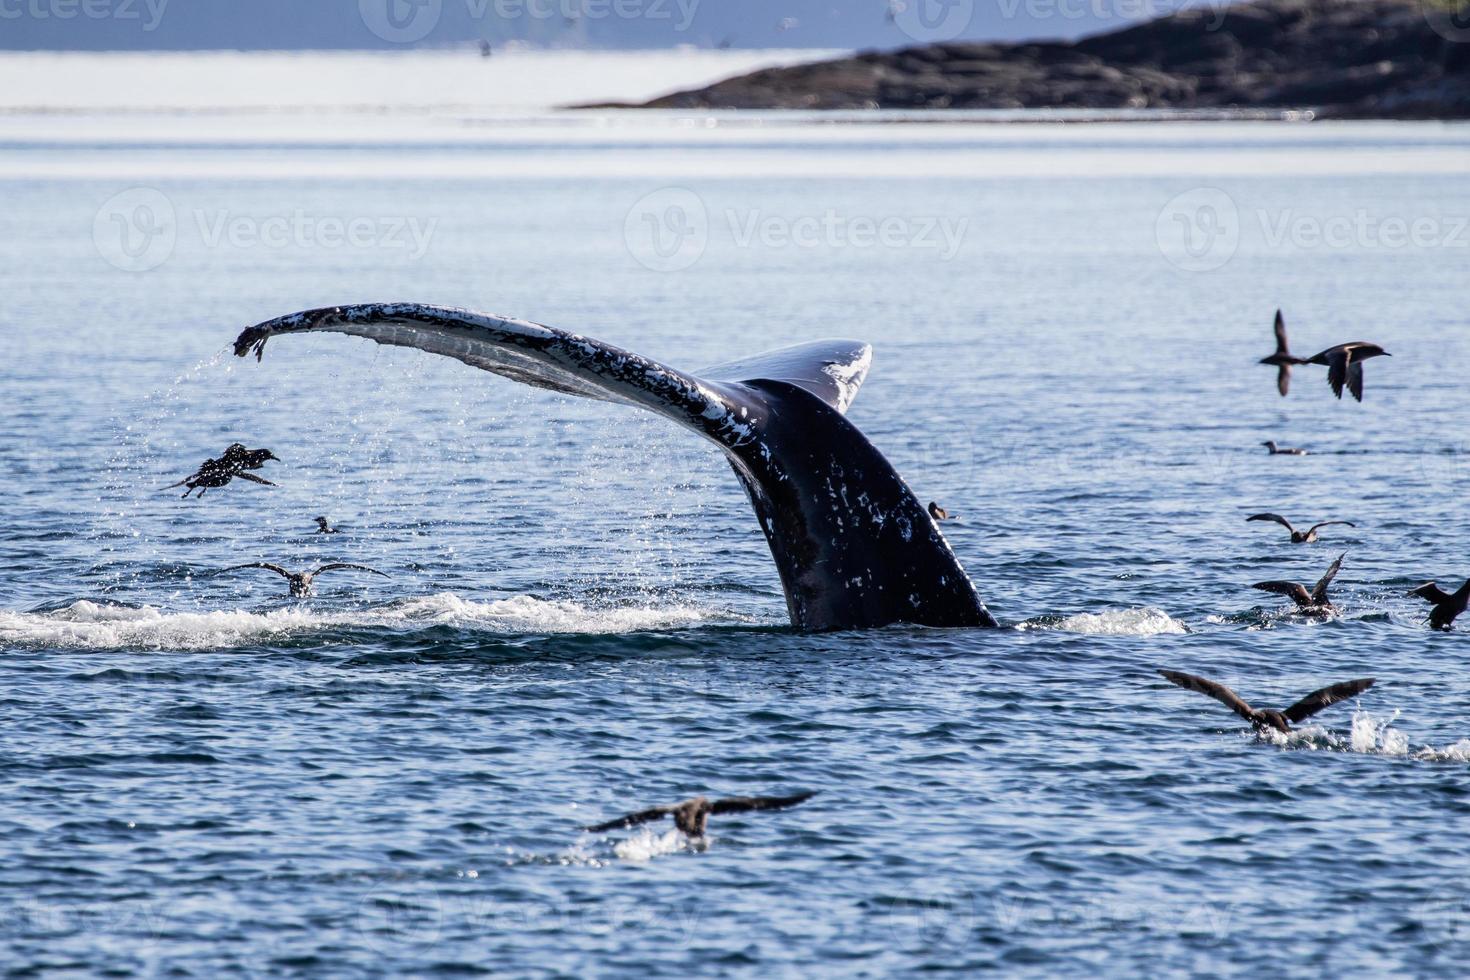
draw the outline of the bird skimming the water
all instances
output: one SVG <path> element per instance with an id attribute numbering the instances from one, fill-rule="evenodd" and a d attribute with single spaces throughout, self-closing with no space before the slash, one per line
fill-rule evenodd
<path id="1" fill-rule="evenodd" d="M 599 832 L 630 827 L 672 816 L 678 830 L 691 838 L 705 837 L 708 815 L 782 809 L 798 805 L 814 796 L 816 792 L 806 792 L 784 797 L 737 797 L 712 801 L 702 796 L 673 805 L 656 807 L 626 815 L 617 819 L 585 828 L 588 832 Z"/>
<path id="2" fill-rule="evenodd" d="M 1348 521 L 1328 521 L 1319 523 L 1312 526 L 1305 532 L 1299 531 L 1286 519 L 1278 514 L 1270 513 L 1260 513 L 1247 518 L 1247 522 L 1275 522 L 1286 528 L 1291 533 L 1291 541 L 1296 544 L 1309 543 L 1316 543 L 1319 539 L 1318 530 L 1323 527 L 1335 525 L 1343 525 L 1356 528 L 1356 524 Z"/>
<path id="3" fill-rule="evenodd" d="M 1278 308 L 1275 317 L 1274 327 L 1277 345 L 1275 353 L 1259 361 L 1259 363 L 1278 367 L 1278 390 L 1282 397 L 1287 396 L 1290 388 L 1293 366 L 1308 363 L 1303 359 L 1293 356 L 1290 352 L 1287 334 L 1282 313 Z"/>
<path id="4" fill-rule="evenodd" d="M 1337 612 L 1336 607 L 1328 600 L 1328 588 L 1340 570 L 1346 553 L 1340 555 L 1310 592 L 1300 583 L 1281 581 L 1271 581 L 1254 584 L 1252 588 L 1290 597 L 1296 603 L 1299 612 L 1310 615 L 1329 615 Z"/>
<path id="5" fill-rule="evenodd" d="M 264 485 L 275 486 L 272 482 L 245 471 L 260 469 L 267 460 L 280 460 L 269 449 L 249 450 L 241 443 L 232 443 L 219 458 L 207 459 L 194 474 L 176 483 L 159 489 L 172 489 L 182 485 L 186 487 L 185 499 L 197 488 L 201 497 L 208 488 L 223 487 L 236 477 Z"/>
<path id="6" fill-rule="evenodd" d="M 272 571 L 287 578 L 290 596 L 301 598 L 311 595 L 315 576 L 327 571 L 342 569 L 362 570 L 388 578 L 387 574 L 363 565 L 348 563 L 331 563 L 323 565 L 311 571 L 298 572 L 294 573 L 278 565 L 270 563 L 247 563 L 221 569 L 216 575 L 247 568 L 259 568 Z"/>
<path id="7" fill-rule="evenodd" d="M 1435 608 L 1431 611 L 1430 620 L 1431 627 L 1438 630 L 1448 630 L 1456 619 L 1463 614 L 1470 603 L 1470 579 L 1455 594 L 1449 594 L 1440 589 L 1435 582 L 1429 582 L 1415 590 L 1412 594 L 1433 604 Z"/>
<path id="8" fill-rule="evenodd" d="M 1304 363 L 1325 365 L 1329 367 L 1328 381 L 1338 399 L 1342 398 L 1345 385 L 1357 401 L 1362 402 L 1364 386 L 1362 361 L 1379 356 L 1392 356 L 1379 345 L 1361 341 L 1357 341 L 1335 346 L 1308 358 Z"/>
<path id="9" fill-rule="evenodd" d="M 1220 702 L 1248 721 L 1258 730 L 1268 728 L 1284 733 L 1292 731 L 1291 723 L 1299 723 L 1333 704 L 1356 696 L 1374 685 L 1376 679 L 1366 678 L 1342 682 L 1317 690 L 1284 710 L 1253 708 L 1225 685 L 1195 675 L 1162 669 L 1159 674 L 1178 686 L 1204 694 Z"/>

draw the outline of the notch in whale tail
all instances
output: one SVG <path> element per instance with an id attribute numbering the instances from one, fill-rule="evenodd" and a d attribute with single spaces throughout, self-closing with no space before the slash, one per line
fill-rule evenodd
<path id="1" fill-rule="evenodd" d="M 262 355 L 266 341 L 278 335 L 316 331 L 337 332 L 440 354 L 526 384 L 568 394 L 633 405 L 658 413 L 721 446 L 753 505 L 779 571 L 793 626 L 807 630 L 866 628 L 902 622 L 941 627 L 996 626 L 933 520 L 889 463 L 843 415 L 866 375 L 872 355 L 869 344 L 844 340 L 823 340 L 787 348 L 690 374 L 596 340 L 533 323 L 457 309 L 413 304 L 367 304 L 310 310 L 274 319 L 245 330 L 234 343 L 237 356 Z"/>

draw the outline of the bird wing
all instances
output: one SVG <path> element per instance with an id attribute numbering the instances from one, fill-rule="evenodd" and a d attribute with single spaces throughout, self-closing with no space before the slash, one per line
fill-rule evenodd
<path id="1" fill-rule="evenodd" d="M 1335 684 L 1316 691 L 1297 702 L 1282 712 L 1292 723 L 1298 723 L 1337 702 L 1354 697 L 1371 687 L 1375 682 L 1375 678 L 1365 678 Z"/>
<path id="2" fill-rule="evenodd" d="M 367 571 L 385 577 L 389 577 L 387 574 L 375 569 L 363 565 L 351 563 L 330 563 L 320 566 L 311 573 L 313 577 L 327 571 L 337 569 L 349 569 Z"/>
<path id="3" fill-rule="evenodd" d="M 1303 585 L 1294 582 L 1278 581 L 1270 581 L 1253 584 L 1251 588 L 1259 590 L 1289 596 L 1297 605 L 1305 607 L 1313 604 L 1312 597 Z"/>
<path id="4" fill-rule="evenodd" d="M 1350 356 L 1347 374 L 1347 381 L 1349 389 L 1357 401 L 1361 402 L 1363 398 L 1364 384 L 1363 364 Z"/>
<path id="5" fill-rule="evenodd" d="M 1292 369 L 1291 365 L 1285 364 L 1279 365 L 1278 376 L 1278 389 L 1281 396 L 1286 397 L 1289 393 L 1292 376 Z"/>
<path id="6" fill-rule="evenodd" d="M 782 809 L 798 805 L 816 795 L 815 790 L 788 796 L 774 797 L 743 797 L 727 798 L 713 801 L 710 812 L 714 814 L 744 812 L 750 811 Z"/>
<path id="7" fill-rule="evenodd" d="M 1429 582 L 1415 590 L 1410 594 L 1420 597 L 1437 606 L 1448 602 L 1452 597 L 1437 586 L 1437 582 Z"/>
<path id="8" fill-rule="evenodd" d="M 1319 581 L 1315 584 L 1310 597 L 1314 603 L 1322 603 L 1326 601 L 1328 588 L 1339 572 L 1346 554 L 1342 553 L 1335 561 Z"/>
<path id="9" fill-rule="evenodd" d="M 233 474 L 239 478 L 260 484 L 271 486 L 277 486 L 274 483 L 265 479 L 248 472 L 241 471 Z"/>
<path id="10" fill-rule="evenodd" d="M 1230 689 L 1222 684 L 1198 676 L 1176 671 L 1162 670 L 1159 673 L 1171 682 L 1184 688 L 1204 694 L 1220 702 L 1245 719 L 1255 721 L 1254 709 Z"/>
<path id="11" fill-rule="evenodd" d="M 1322 522 L 1312 526 L 1307 533 L 1309 536 L 1324 527 L 1336 525 L 1343 525 L 1356 528 L 1356 524 L 1351 521 L 1330 521 Z"/>
<path id="12" fill-rule="evenodd" d="M 1276 354 L 1281 355 L 1290 355 L 1287 333 L 1282 312 L 1278 309 L 1275 316 L 1274 329 L 1277 345 Z M 1282 370 L 1289 375 L 1289 368 L 1284 366 Z"/>
<path id="13" fill-rule="evenodd" d="M 657 820 L 667 816 L 673 812 L 674 807 L 660 806 L 625 815 L 616 819 L 583 828 L 589 832 L 600 832 L 629 827 Z"/>
<path id="14" fill-rule="evenodd" d="M 1278 523 L 1284 527 L 1289 531 L 1296 533 L 1293 525 L 1286 519 L 1280 515 L 1272 513 L 1260 513 L 1247 518 L 1247 522 L 1259 521 L 1266 522 L 1266 521 Z"/>
<path id="15" fill-rule="evenodd" d="M 1328 367 L 1328 382 L 1336 395 L 1340 400 L 1345 385 L 1348 379 L 1348 370 L 1351 357 L 1350 352 L 1342 347 L 1330 349 L 1315 356 L 1312 360 L 1318 363 L 1325 363 Z"/>
<path id="16" fill-rule="evenodd" d="M 190 482 L 200 475 L 199 472 L 197 472 L 175 483 L 158 489 L 158 490 L 173 489 L 186 484 Z"/>
<path id="17" fill-rule="evenodd" d="M 269 563 L 246 563 L 221 569 L 215 573 L 216 575 L 231 571 L 250 568 L 259 568 L 272 571 L 289 579 L 293 575 L 288 570 L 278 565 Z"/>

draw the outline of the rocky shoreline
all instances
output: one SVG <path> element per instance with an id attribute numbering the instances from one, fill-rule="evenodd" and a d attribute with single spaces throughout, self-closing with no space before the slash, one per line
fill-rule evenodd
<path id="1" fill-rule="evenodd" d="M 1072 43 L 940 43 L 757 72 L 652 100 L 637 108 L 858 110 L 869 109 L 1291 110 L 1309 112 L 1319 118 L 1470 119 L 1470 3 L 1458 0 L 1264 0 L 1223 9 L 1197 8 Z"/>

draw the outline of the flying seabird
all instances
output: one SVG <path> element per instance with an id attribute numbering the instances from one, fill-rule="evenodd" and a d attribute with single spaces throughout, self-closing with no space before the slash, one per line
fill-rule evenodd
<path id="1" fill-rule="evenodd" d="M 1307 361 L 1294 356 L 1290 353 L 1287 334 L 1282 313 L 1278 308 L 1275 317 L 1274 327 L 1277 344 L 1276 352 L 1270 356 L 1261 359 L 1259 363 L 1278 367 L 1278 389 L 1282 397 L 1287 396 L 1290 388 L 1293 365 L 1307 364 Z"/>
<path id="2" fill-rule="evenodd" d="M 1431 627 L 1438 630 L 1448 630 L 1458 616 L 1464 613 L 1470 602 L 1470 579 L 1457 592 L 1451 595 L 1440 589 L 1435 582 L 1429 582 L 1410 593 L 1424 599 L 1434 605 L 1430 618 Z"/>
<path id="3" fill-rule="evenodd" d="M 1319 538 L 1317 532 L 1321 527 L 1336 525 L 1344 525 L 1355 528 L 1357 524 L 1347 521 L 1326 521 L 1314 525 L 1304 532 L 1297 530 L 1288 520 L 1281 516 L 1273 513 L 1260 513 L 1247 518 L 1247 522 L 1254 522 L 1261 521 L 1278 523 L 1287 529 L 1291 535 L 1291 541 L 1296 544 L 1309 543 L 1315 543 Z"/>
<path id="4" fill-rule="evenodd" d="M 1335 613 L 1336 609 L 1328 599 L 1328 587 L 1340 570 L 1345 556 L 1344 552 L 1331 566 L 1310 592 L 1300 583 L 1281 581 L 1271 581 L 1254 584 L 1251 588 L 1288 596 L 1294 601 L 1302 613 L 1313 615 L 1326 615 Z"/>
<path id="5" fill-rule="evenodd" d="M 1329 369 L 1328 382 L 1340 400 L 1345 385 L 1359 403 L 1363 400 L 1363 388 L 1364 384 L 1362 362 L 1373 357 L 1392 356 L 1378 345 L 1361 341 L 1338 345 L 1323 351 L 1308 359 L 1304 363 L 1327 365 Z"/>
<path id="6" fill-rule="evenodd" d="M 1262 444 L 1268 449 L 1270 455 L 1282 455 L 1303 456 L 1308 455 L 1308 451 L 1298 448 L 1290 448 L 1280 447 L 1273 441 L 1268 440 Z"/>
<path id="7" fill-rule="evenodd" d="M 318 516 L 314 519 L 318 527 L 317 534 L 334 534 L 339 533 L 337 529 L 331 526 L 326 516 Z"/>
<path id="8" fill-rule="evenodd" d="M 626 815 L 617 819 L 584 828 L 590 832 L 599 832 L 629 827 L 673 816 L 677 829 L 690 838 L 703 838 L 706 833 L 708 815 L 764 810 L 783 809 L 797 805 L 813 797 L 816 792 L 805 792 L 785 797 L 741 797 L 713 800 L 700 796 L 674 805 L 656 807 Z"/>
<path id="9" fill-rule="evenodd" d="M 194 474 L 176 483 L 159 489 L 171 489 L 182 485 L 187 486 L 185 499 L 197 488 L 201 497 L 208 488 L 223 487 L 236 477 L 264 485 L 275 486 L 272 482 L 243 471 L 260 469 L 267 460 L 279 460 L 269 449 L 249 450 L 241 443 L 232 443 L 219 458 L 207 459 Z"/>
<path id="10" fill-rule="evenodd" d="M 931 501 L 928 505 L 928 512 L 935 521 L 940 522 L 951 519 L 951 515 L 944 509 L 938 506 L 936 502 Z"/>
<path id="11" fill-rule="evenodd" d="M 290 596 L 301 598 L 308 597 L 312 591 L 314 577 L 324 572 L 337 569 L 348 569 L 361 570 L 388 577 L 385 573 L 363 565 L 348 563 L 331 563 L 323 565 L 311 571 L 294 573 L 278 565 L 270 563 L 247 563 L 221 569 L 216 575 L 247 568 L 259 568 L 272 571 L 288 579 Z"/>
<path id="12" fill-rule="evenodd" d="M 1229 688 L 1219 683 L 1195 675 L 1162 669 L 1159 673 L 1175 685 L 1204 694 L 1217 700 L 1251 723 L 1257 730 L 1268 728 L 1284 733 L 1291 732 L 1291 723 L 1299 723 L 1333 704 L 1359 695 L 1375 683 L 1375 678 L 1365 678 L 1338 683 L 1316 691 L 1283 710 L 1253 708 Z"/>

